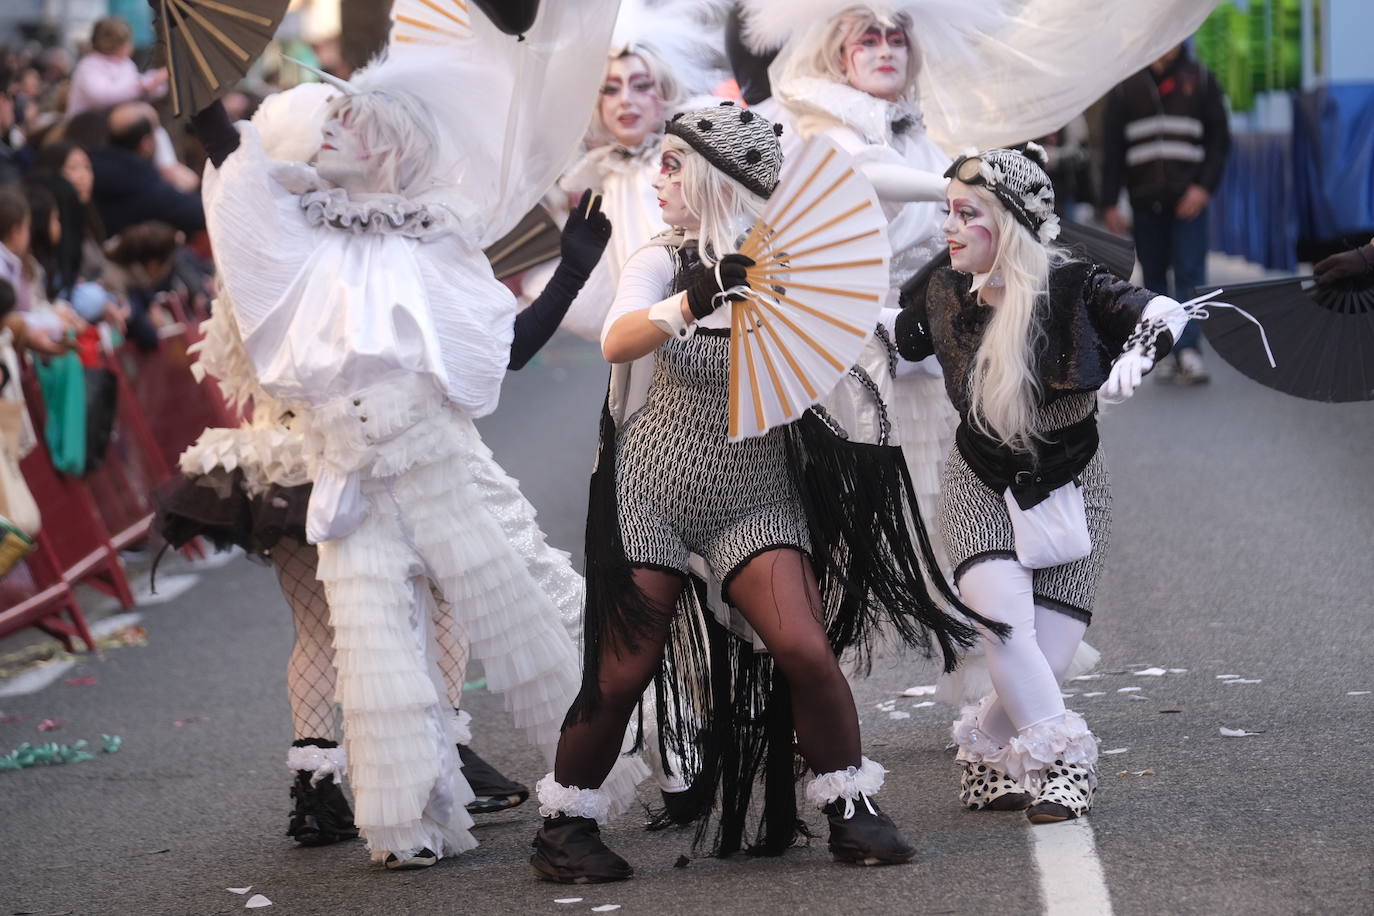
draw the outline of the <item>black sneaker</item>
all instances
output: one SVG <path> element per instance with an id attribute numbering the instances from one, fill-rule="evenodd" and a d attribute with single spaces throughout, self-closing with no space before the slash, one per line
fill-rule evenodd
<path id="1" fill-rule="evenodd" d="M 535 851 L 530 860 L 535 873 L 542 879 L 562 884 L 581 884 L 604 883 L 630 879 L 634 869 L 622 858 L 602 843 L 597 822 L 593 818 L 561 816 L 545 819 L 532 844 Z"/>
<path id="2" fill-rule="evenodd" d="M 303 846 L 321 846 L 358 838 L 359 833 L 354 821 L 352 808 L 332 775 L 327 775 L 315 785 L 311 784 L 312 772 L 298 769 L 291 791 L 293 806 L 287 834 Z"/>
<path id="3" fill-rule="evenodd" d="M 846 818 L 847 802 L 843 799 L 838 799 L 822 808 L 830 823 L 829 848 L 836 861 L 868 866 L 907 863 L 916 855 L 916 847 L 905 838 L 892 821 L 868 798 L 862 796 L 852 803 L 852 810 Z"/>
<path id="4" fill-rule="evenodd" d="M 512 808 L 525 802 L 529 796 L 529 789 L 524 785 L 510 780 L 489 764 L 467 745 L 458 744 L 458 749 L 463 768 L 463 774 L 476 796 L 475 800 L 466 805 L 467 812 L 475 814 L 489 813 Z"/>
<path id="5" fill-rule="evenodd" d="M 414 854 L 405 858 L 400 858 L 394 853 L 388 855 L 383 863 L 388 870 L 413 870 L 425 868 L 435 865 L 438 860 L 438 855 L 426 847 L 421 849 Z"/>

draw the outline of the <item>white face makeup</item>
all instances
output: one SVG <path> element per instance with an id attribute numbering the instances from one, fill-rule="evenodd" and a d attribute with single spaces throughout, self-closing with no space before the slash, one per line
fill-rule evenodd
<path id="1" fill-rule="evenodd" d="M 986 274 L 992 268 L 1000 239 L 1000 231 L 987 204 L 967 185 L 957 180 L 951 180 L 947 192 L 948 213 L 941 227 L 947 238 L 953 268 L 972 274 Z"/>
<path id="2" fill-rule="evenodd" d="M 870 95 L 890 101 L 897 101 L 906 89 L 910 52 L 909 41 L 905 32 L 898 28 L 882 28 L 875 25 L 845 41 L 842 47 L 843 69 L 851 86 Z"/>
<path id="3" fill-rule="evenodd" d="M 661 128 L 664 117 L 664 104 L 659 94 L 657 84 L 644 61 L 638 56 L 631 55 L 610 60 L 602 87 L 598 111 L 602 122 L 618 143 L 631 149 L 642 144 L 647 137 Z"/>
<path id="4" fill-rule="evenodd" d="M 682 188 L 682 162 L 684 153 L 673 150 L 666 150 L 661 153 L 659 173 L 652 183 L 657 192 L 663 220 L 669 226 L 691 230 L 700 229 L 700 218 L 688 210 Z"/>
<path id="5" fill-rule="evenodd" d="M 314 159 L 316 169 L 321 178 L 348 191 L 363 192 L 375 190 L 371 185 L 374 170 L 370 152 L 359 133 L 352 125 L 352 111 L 346 106 L 325 124 L 322 133 L 323 142 Z"/>

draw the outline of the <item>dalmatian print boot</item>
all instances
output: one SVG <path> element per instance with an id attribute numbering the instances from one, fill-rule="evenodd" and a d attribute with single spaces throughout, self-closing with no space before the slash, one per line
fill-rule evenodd
<path id="1" fill-rule="evenodd" d="M 1078 818 L 1086 814 L 1091 806 L 1096 782 L 1095 773 L 1090 766 L 1081 764 L 1067 764 L 1062 760 L 1056 760 L 1053 765 L 1045 770 L 1041 787 L 1032 805 L 1026 809 L 1027 819 L 1034 824 L 1055 823 Z"/>
<path id="2" fill-rule="evenodd" d="M 1027 808 L 1034 800 L 1027 788 L 1009 776 L 985 764 L 966 762 L 963 766 L 959 796 L 964 806 L 972 810 L 1017 811 Z"/>

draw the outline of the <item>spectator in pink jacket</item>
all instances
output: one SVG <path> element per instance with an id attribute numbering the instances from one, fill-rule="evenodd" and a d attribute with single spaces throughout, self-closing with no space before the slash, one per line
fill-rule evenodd
<path id="1" fill-rule="evenodd" d="M 140 73 L 132 58 L 134 48 L 131 29 L 124 20 L 117 17 L 106 17 L 97 21 L 93 29 L 91 42 L 92 50 L 79 60 L 73 72 L 66 113 L 68 118 L 87 110 L 110 108 L 121 103 L 157 97 L 167 90 L 167 71 L 162 69 Z"/>

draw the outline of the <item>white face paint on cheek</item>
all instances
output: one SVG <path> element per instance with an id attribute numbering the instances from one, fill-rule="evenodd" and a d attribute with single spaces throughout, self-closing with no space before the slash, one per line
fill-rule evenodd
<path id="1" fill-rule="evenodd" d="M 989 211 L 979 202 L 964 198 L 957 198 L 950 201 L 950 212 L 941 226 L 947 237 L 952 265 L 955 269 L 975 274 L 984 273 L 990 270 L 995 259 L 999 236 L 998 228 Z"/>
<path id="2" fill-rule="evenodd" d="M 326 124 L 323 131 L 323 142 L 315 158 L 316 170 L 323 179 L 348 190 L 359 191 L 374 190 L 368 187 L 372 170 L 372 165 L 368 151 L 357 131 L 349 126 L 342 120 L 335 118 Z"/>

